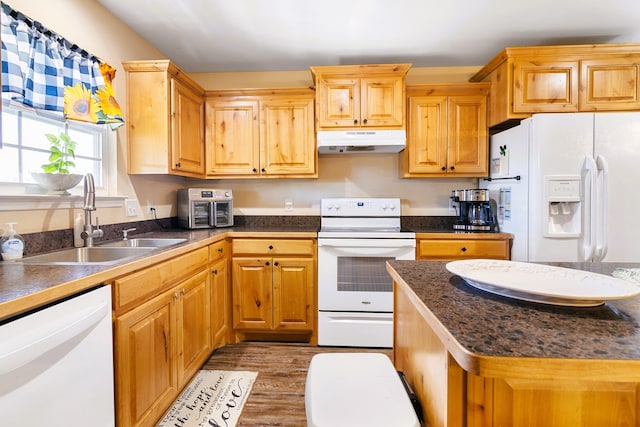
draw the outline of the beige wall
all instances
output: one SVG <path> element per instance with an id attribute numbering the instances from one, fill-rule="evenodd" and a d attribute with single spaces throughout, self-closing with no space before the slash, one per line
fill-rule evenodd
<path id="1" fill-rule="evenodd" d="M 162 175 L 130 176 L 126 173 L 126 133 L 123 127 L 117 130 L 118 193 L 128 198 L 137 199 L 140 205 L 138 217 L 125 217 L 124 208 L 99 208 L 95 215 L 105 224 L 134 221 L 152 218 L 145 213 L 148 201 L 157 208 L 158 217 L 175 216 L 175 190 L 187 186 L 202 186 L 234 189 L 236 214 L 284 214 L 284 199 L 291 198 L 294 202 L 294 215 L 317 214 L 319 201 L 322 197 L 368 196 L 373 197 L 391 196 L 402 198 L 403 213 L 410 215 L 434 215 L 445 214 L 451 189 L 474 187 L 474 179 L 401 179 L 398 167 L 398 155 L 389 154 L 375 155 L 321 156 L 319 162 L 319 179 L 313 180 L 197 180 Z M 124 72 L 121 65 L 122 60 L 143 59 L 163 59 L 164 55 L 148 43 L 96 2 L 84 0 L 12 0 L 11 6 L 94 54 L 118 69 L 114 85 L 117 98 L 124 110 L 126 95 Z M 311 73 L 307 70 L 284 72 L 230 73 L 205 73 L 191 74 L 205 89 L 249 88 L 254 87 L 295 87 L 312 85 Z M 22 233 L 71 228 L 75 211 L 71 209 L 0 212 L 0 223 L 19 221 L 17 228 Z M 407 77 L 408 84 L 466 81 L 480 67 L 458 67 L 454 68 L 412 68 Z"/>

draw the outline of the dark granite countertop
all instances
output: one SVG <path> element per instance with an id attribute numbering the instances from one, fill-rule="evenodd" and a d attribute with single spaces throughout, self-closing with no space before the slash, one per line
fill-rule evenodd
<path id="1" fill-rule="evenodd" d="M 461 351 L 480 356 L 543 358 L 624 360 L 640 360 L 640 296 L 621 300 L 609 301 L 599 307 L 565 307 L 517 300 L 492 294 L 470 286 L 460 277 L 450 273 L 445 269 L 446 262 L 430 261 L 393 261 L 389 262 L 389 272 L 396 278 L 408 285 L 445 330 L 456 340 Z M 558 263 L 553 265 L 590 271 L 608 275 L 617 267 L 638 268 L 640 263 Z"/>

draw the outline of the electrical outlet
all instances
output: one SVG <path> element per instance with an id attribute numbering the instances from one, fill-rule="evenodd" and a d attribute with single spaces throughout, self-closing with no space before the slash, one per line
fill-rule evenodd
<path id="1" fill-rule="evenodd" d="M 285 201 L 284 208 L 285 212 L 293 212 L 294 209 L 293 204 L 293 200 L 291 199 L 285 199 Z"/>
<path id="2" fill-rule="evenodd" d="M 129 199 L 125 200 L 126 217 L 136 217 L 138 209 L 137 208 L 137 200 L 133 199 Z"/>
<path id="3" fill-rule="evenodd" d="M 147 214 L 150 215 L 154 215 L 155 211 L 155 208 L 151 200 L 148 200 L 147 203 Z"/>

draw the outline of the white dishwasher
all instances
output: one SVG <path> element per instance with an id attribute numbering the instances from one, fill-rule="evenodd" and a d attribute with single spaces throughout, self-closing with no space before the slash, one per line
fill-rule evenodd
<path id="1" fill-rule="evenodd" d="M 111 286 L 100 286 L 89 291 L 16 318 L 0 323 L 0 424 L 10 426 L 111 427 L 115 426 L 114 401 L 111 305 Z"/>

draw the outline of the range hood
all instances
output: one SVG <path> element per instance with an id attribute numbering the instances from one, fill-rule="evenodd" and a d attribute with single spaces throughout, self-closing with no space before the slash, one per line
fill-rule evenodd
<path id="1" fill-rule="evenodd" d="M 347 131 L 318 131 L 317 138 L 318 150 L 319 154 L 337 154 L 360 153 L 397 153 L 403 150 L 406 144 L 406 134 L 405 130 L 351 130 Z"/>

